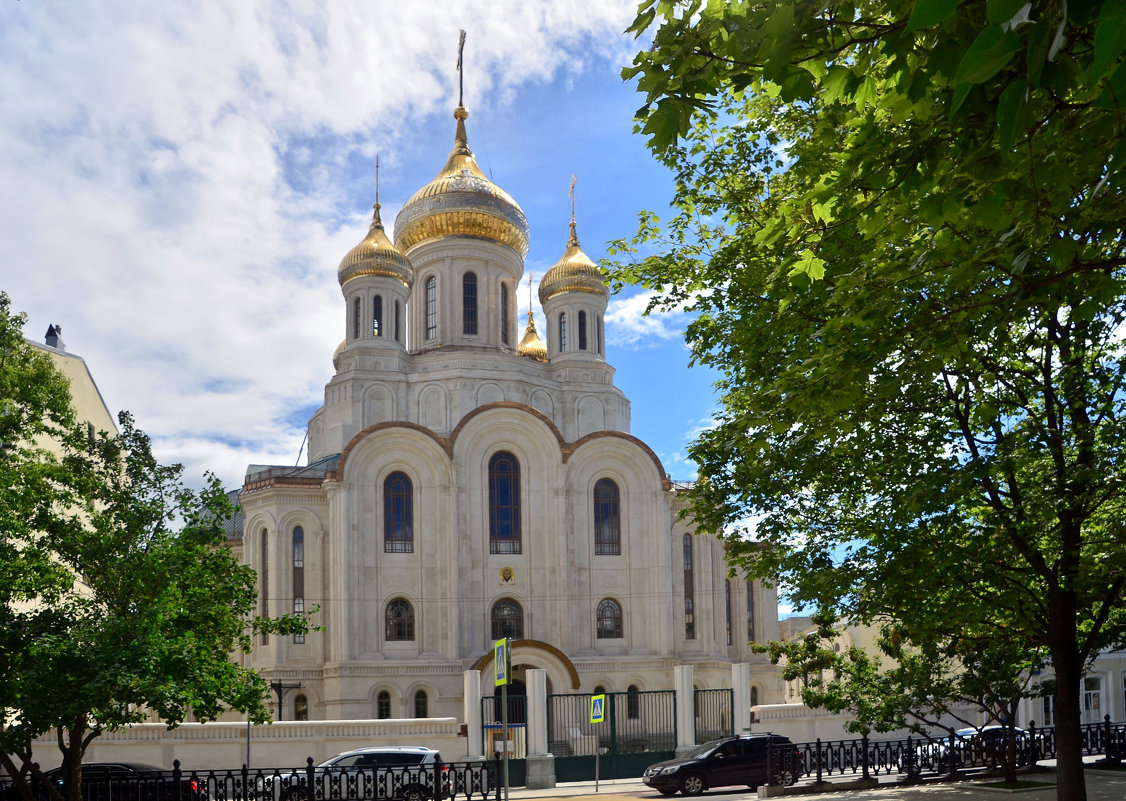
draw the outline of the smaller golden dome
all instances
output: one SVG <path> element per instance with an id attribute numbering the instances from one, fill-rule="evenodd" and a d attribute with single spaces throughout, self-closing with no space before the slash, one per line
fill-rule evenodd
<path id="1" fill-rule="evenodd" d="M 601 294 L 605 297 L 609 297 L 609 289 L 605 286 L 600 270 L 581 249 L 576 230 L 576 224 L 573 219 L 570 224 L 570 235 L 564 255 L 545 275 L 540 284 L 539 295 L 541 305 L 557 295 L 569 291 L 577 291 Z"/>
<path id="2" fill-rule="evenodd" d="M 398 248 L 387 237 L 380 218 L 380 205 L 377 201 L 374 205 L 373 219 L 366 237 L 345 256 L 338 269 L 338 280 L 342 287 L 350 279 L 366 276 L 385 276 L 400 280 L 409 290 L 414 281 L 414 271 L 410 263 Z"/>
<path id="3" fill-rule="evenodd" d="M 332 360 L 334 368 L 338 368 L 339 366 L 338 361 L 340 356 L 343 352 L 347 344 L 347 340 L 342 340 L 333 353 Z"/>
<path id="4" fill-rule="evenodd" d="M 518 354 L 543 362 L 548 362 L 547 346 L 540 338 L 534 324 L 533 314 L 530 308 L 528 314 L 528 322 L 525 333 L 518 346 Z"/>

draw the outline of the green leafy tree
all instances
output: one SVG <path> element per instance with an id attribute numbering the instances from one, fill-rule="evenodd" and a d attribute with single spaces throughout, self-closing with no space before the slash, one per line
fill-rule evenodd
<path id="1" fill-rule="evenodd" d="M 0 294 L 0 386 L 3 405 L 0 466 L 0 572 L 0 762 L 21 798 L 32 799 L 29 778 L 40 774 L 32 753 L 33 740 L 54 731 L 62 756 L 63 786 L 43 785 L 53 797 L 81 800 L 80 766 L 88 744 L 102 732 L 146 719 L 151 710 L 171 727 L 181 723 L 190 709 L 200 720 L 213 719 L 228 708 L 246 712 L 257 722 L 268 720 L 266 684 L 256 672 L 233 661 L 239 652 L 250 652 L 254 632 L 296 633 L 306 631 L 304 615 L 271 620 L 253 617 L 257 601 L 255 573 L 238 562 L 224 541 L 224 523 L 232 513 L 226 494 L 213 476 L 199 493 L 181 483 L 182 467 L 160 465 L 152 454 L 149 440 L 126 413 L 120 416 L 121 433 L 88 433 L 75 419 L 66 382 L 43 352 L 23 341 L 22 317 L 10 314 L 8 297 Z"/>
<path id="2" fill-rule="evenodd" d="M 1099 650 L 1122 642 L 1126 552 L 1123 500 L 1123 222 L 1126 7 L 1120 2 L 919 1 L 765 3 L 644 2 L 632 30 L 653 39 L 625 72 L 647 97 L 638 119 L 655 153 L 677 176 L 676 216 L 663 226 L 649 214 L 614 278 L 656 289 L 655 306 L 685 304 L 698 313 L 687 334 L 696 359 L 720 369 L 723 411 L 690 451 L 702 469 L 690 509 L 703 530 L 725 535 L 740 567 L 785 584 L 797 601 L 860 622 L 892 622 L 923 609 L 937 624 L 907 627 L 921 648 L 944 641 L 974 611 L 974 636 L 1021 647 L 1029 658 L 1046 650 L 1054 675 L 1060 798 L 1083 799 L 1079 689 L 1082 673 Z"/>

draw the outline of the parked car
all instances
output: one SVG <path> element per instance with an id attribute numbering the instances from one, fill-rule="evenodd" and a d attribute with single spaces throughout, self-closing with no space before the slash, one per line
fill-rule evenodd
<path id="1" fill-rule="evenodd" d="M 1010 727 L 994 724 L 977 729 L 972 726 L 955 731 L 955 742 L 952 750 L 949 738 L 939 739 L 919 746 L 916 750 L 916 759 L 919 767 L 933 769 L 940 772 L 954 771 L 967 767 L 996 767 L 1008 747 L 1007 732 L 1011 730 L 1015 734 L 1017 750 L 1017 765 L 1023 765 L 1040 758 L 1039 745 L 1030 741 L 1026 731 L 1018 727 Z"/>
<path id="2" fill-rule="evenodd" d="M 84 763 L 81 767 L 82 798 L 86 801 L 200 801 L 203 796 L 199 782 L 188 775 L 181 774 L 178 784 L 173 771 L 142 763 L 122 762 L 105 762 L 101 763 Z M 63 780 L 61 768 L 55 768 L 45 772 L 45 779 L 61 786 Z M 39 795 L 43 798 L 50 798 L 49 794 L 41 789 Z"/>
<path id="3" fill-rule="evenodd" d="M 394 799 L 398 801 L 423 801 L 434 794 L 436 766 L 442 762 L 440 752 L 426 747 L 390 746 L 355 749 L 339 754 L 314 767 L 313 792 L 315 799 L 347 799 L 353 801 L 365 799 Z M 258 779 L 259 797 L 265 801 L 304 801 L 308 796 L 306 770 L 299 769 L 288 773 L 280 773 Z M 449 789 L 448 766 L 441 766 L 444 795 Z"/>
<path id="4" fill-rule="evenodd" d="M 775 784 L 793 785 L 802 771 L 802 752 L 793 745 L 789 738 L 781 735 L 749 735 L 723 738 L 703 743 L 684 757 L 660 762 L 647 767 L 643 774 L 643 782 L 668 797 L 679 791 L 686 795 L 697 795 L 711 788 L 735 785 L 746 785 L 753 788 L 770 783 L 772 778 Z"/>

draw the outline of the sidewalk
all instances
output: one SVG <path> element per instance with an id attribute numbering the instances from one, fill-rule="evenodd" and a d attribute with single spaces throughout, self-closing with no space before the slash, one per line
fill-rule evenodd
<path id="1" fill-rule="evenodd" d="M 1056 797 L 1054 787 L 1016 792 L 981 787 L 990 780 L 950 782 L 916 785 L 902 785 L 895 776 L 889 778 L 877 788 L 866 790 L 845 790 L 782 796 L 786 798 L 811 799 L 826 798 L 832 801 L 979 801 L 983 799 L 995 801 L 1013 797 L 1030 801 L 1050 801 Z M 535 799 L 572 799 L 582 797 L 596 798 L 602 801 L 623 801 L 637 799 L 663 800 L 663 796 L 643 784 L 640 779 L 617 779 L 599 782 L 597 794 L 594 781 L 561 784 L 554 788 L 537 790 L 511 788 L 509 798 L 524 801 Z M 1126 797 L 1126 772 L 1104 771 L 1088 768 L 1086 774 L 1088 801 L 1124 801 Z M 748 801 L 759 798 L 758 793 L 744 788 L 721 788 L 697 797 L 701 801 Z M 1052 771 L 1027 777 L 1032 780 L 1053 783 L 1056 777 Z M 797 791 L 804 786 L 811 787 L 807 779 L 792 788 Z M 675 798 L 680 800 L 685 798 L 678 794 Z"/>

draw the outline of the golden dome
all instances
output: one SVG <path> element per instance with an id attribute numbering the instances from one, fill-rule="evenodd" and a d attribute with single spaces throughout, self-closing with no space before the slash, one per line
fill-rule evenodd
<path id="1" fill-rule="evenodd" d="M 518 346 L 518 354 L 543 362 L 548 362 L 547 346 L 540 338 L 535 328 L 532 310 L 528 310 L 528 322 L 525 333 Z"/>
<path id="2" fill-rule="evenodd" d="M 570 224 L 570 235 L 564 255 L 545 275 L 539 286 L 539 296 L 541 305 L 557 295 L 569 291 L 578 291 L 609 296 L 609 291 L 603 282 L 602 274 L 598 268 L 581 249 L 576 231 L 576 224 L 573 219 Z"/>
<path id="3" fill-rule="evenodd" d="M 332 358 L 332 361 L 334 368 L 338 368 L 338 361 L 340 356 L 343 352 L 347 344 L 347 340 L 343 340 L 337 347 L 334 351 Z"/>
<path id="4" fill-rule="evenodd" d="M 509 195 L 486 178 L 468 147 L 464 121 L 469 114 L 460 105 L 453 114 L 457 120 L 456 141 L 445 166 L 435 179 L 415 193 L 399 212 L 395 222 L 395 244 L 405 253 L 418 244 L 449 236 L 467 236 L 490 240 L 508 246 L 523 258 L 527 255 L 529 242 L 528 223 L 522 210 Z"/>
<path id="5" fill-rule="evenodd" d="M 380 205 L 377 201 L 374 205 L 373 219 L 366 238 L 348 252 L 340 264 L 338 271 L 338 280 L 342 287 L 350 279 L 369 275 L 386 276 L 400 280 L 409 289 L 414 283 L 414 272 L 410 263 L 399 249 L 395 247 L 385 233 L 379 214 Z"/>

